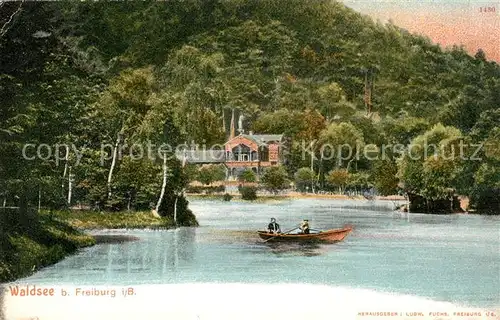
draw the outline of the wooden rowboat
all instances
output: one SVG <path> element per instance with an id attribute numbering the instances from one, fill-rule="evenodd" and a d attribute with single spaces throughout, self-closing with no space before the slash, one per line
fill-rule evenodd
<path id="1" fill-rule="evenodd" d="M 266 231 L 258 231 L 258 235 L 267 242 L 281 242 L 285 241 L 302 242 L 323 242 L 332 243 L 336 242 L 341 241 L 353 230 L 352 226 L 345 226 L 344 228 L 338 229 L 334 229 L 323 231 L 317 233 L 303 234 L 276 234 L 270 233 Z"/>

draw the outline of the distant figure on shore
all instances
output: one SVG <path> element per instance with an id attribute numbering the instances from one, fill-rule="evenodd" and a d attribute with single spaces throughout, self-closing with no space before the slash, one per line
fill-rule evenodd
<path id="1" fill-rule="evenodd" d="M 278 223 L 277 223 L 275 218 L 271 218 L 271 222 L 269 223 L 268 228 L 269 233 L 274 233 L 276 234 L 281 233 L 280 227 Z"/>
<path id="2" fill-rule="evenodd" d="M 305 234 L 309 234 L 310 233 L 310 229 L 309 224 L 307 219 L 304 219 L 302 222 L 300 227 L 301 233 Z"/>

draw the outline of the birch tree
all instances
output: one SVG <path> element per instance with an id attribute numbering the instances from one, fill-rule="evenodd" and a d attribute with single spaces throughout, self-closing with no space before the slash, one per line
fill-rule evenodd
<path id="1" fill-rule="evenodd" d="M 162 176 L 162 182 L 160 194 L 155 208 L 154 215 L 159 216 L 160 205 L 161 205 L 164 199 L 165 192 L 167 184 L 168 167 L 167 166 L 167 155 L 163 154 Z M 175 217 L 174 220 L 175 222 Z"/>
<path id="2" fill-rule="evenodd" d="M 109 138 L 113 137 L 113 146 L 111 151 L 112 155 L 107 178 L 107 196 L 110 200 L 113 195 L 113 179 L 116 168 L 119 164 L 121 152 L 119 152 L 125 141 L 127 139 L 133 142 L 136 130 L 141 124 L 144 118 L 151 106 L 151 98 L 155 89 L 155 81 L 151 68 L 142 68 L 144 69 L 125 70 L 112 80 L 106 91 L 102 94 L 98 104 L 105 107 L 101 109 L 96 107 L 97 110 L 96 117 L 103 117 L 97 121 L 101 122 L 104 128 L 109 128 L 107 133 Z"/>

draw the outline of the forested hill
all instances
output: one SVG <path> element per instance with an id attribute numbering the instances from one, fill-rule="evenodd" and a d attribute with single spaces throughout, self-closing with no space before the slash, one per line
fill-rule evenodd
<path id="1" fill-rule="evenodd" d="M 232 108 L 245 116 L 245 128 L 264 133 L 285 133 L 294 143 L 288 165 L 290 178 L 298 168 L 310 165 L 300 157 L 297 142 L 301 139 L 353 144 L 418 143 L 427 138 L 445 146 L 460 139 L 470 144 L 484 142 L 487 147 L 480 150 L 481 161 L 453 161 L 439 158 L 410 161 L 390 159 L 370 161 L 363 157 L 345 162 L 319 161 L 313 165 L 321 187 L 374 186 L 382 193 L 398 192 L 398 188 L 432 200 L 446 199 L 451 194 L 470 195 L 474 207 L 499 210 L 500 173 L 498 144 L 500 116 L 500 68 L 480 51 L 472 58 L 460 47 L 444 50 L 426 38 L 414 35 L 392 24 L 382 24 L 333 1 L 277 0 L 189 0 L 157 2 L 49 2 L 2 3 L 0 21 L 0 149 L 0 189 L 9 201 L 27 184 L 46 189 L 47 207 L 67 200 L 68 167 L 74 178 L 74 202 L 110 202 L 110 183 L 114 202 L 148 203 L 158 195 L 161 178 L 161 161 L 132 161 L 127 155 L 119 160 L 109 184 L 110 160 L 101 163 L 100 143 L 119 144 L 146 141 L 175 144 L 187 141 L 210 144 L 223 142 L 226 137 Z M 27 142 L 41 144 L 72 143 L 86 148 L 81 162 L 75 153 L 59 163 L 53 159 L 28 161 L 22 160 L 22 146 Z M 170 192 L 178 192 L 186 181 L 185 173 L 173 171 L 174 178 L 169 179 Z M 347 170 L 346 181 L 335 180 L 340 170 Z M 365 104 L 369 97 L 371 102 L 369 115 Z"/>

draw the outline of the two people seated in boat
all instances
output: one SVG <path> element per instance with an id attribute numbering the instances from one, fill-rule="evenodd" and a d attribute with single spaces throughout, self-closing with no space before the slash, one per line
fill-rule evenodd
<path id="1" fill-rule="evenodd" d="M 275 218 L 271 218 L 271 222 L 268 224 L 268 228 L 267 229 L 269 233 L 278 234 L 282 233 L 279 224 L 277 223 Z M 310 234 L 310 228 L 308 219 L 304 219 L 301 223 L 298 229 L 299 229 L 299 234 Z"/>
<path id="2" fill-rule="evenodd" d="M 275 218 L 271 218 L 271 221 L 268 226 L 268 232 L 271 233 L 277 234 L 281 233 L 281 230 L 279 224 L 277 223 Z"/>

